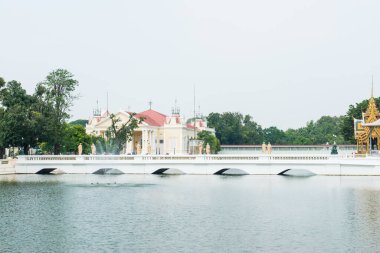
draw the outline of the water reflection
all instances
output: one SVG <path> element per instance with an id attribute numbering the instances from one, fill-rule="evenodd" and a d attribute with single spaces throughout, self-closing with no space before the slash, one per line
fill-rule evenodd
<path id="1" fill-rule="evenodd" d="M 0 177 L 0 233 L 2 240 L 0 251 L 57 252 L 127 251 L 132 252 L 245 252 L 259 251 L 270 252 L 356 252 L 360 251 L 377 252 L 380 240 L 378 229 L 380 225 L 380 177 L 305 177 L 257 176 L 199 176 L 123 175 L 115 176 L 93 175 L 8 175 Z"/>

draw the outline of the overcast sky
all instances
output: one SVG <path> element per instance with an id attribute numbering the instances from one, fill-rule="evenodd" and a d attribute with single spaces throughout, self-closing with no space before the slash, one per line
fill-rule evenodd
<path id="1" fill-rule="evenodd" d="M 169 114 L 176 98 L 183 114 L 190 118 L 193 108 L 193 86 L 196 86 L 197 107 L 206 115 L 210 112 L 236 111 L 253 116 L 254 120 L 265 127 L 274 125 L 283 129 L 303 126 L 308 120 L 315 120 L 324 115 L 340 115 L 346 112 L 348 105 L 368 98 L 370 94 L 372 73 L 375 81 L 375 95 L 380 97 L 380 0 L 341 1 L 325 0 L 230 0 L 188 0 L 88 1 L 70 0 L 61 1 L 45 0 L 0 0 L 0 76 L 7 80 L 18 80 L 32 93 L 37 82 L 42 81 L 51 70 L 62 67 L 73 73 L 80 84 L 78 91 L 81 96 L 74 106 L 72 112 L 73 118 L 89 118 L 98 98 L 102 108 L 106 108 L 106 92 L 109 91 L 109 108 L 113 111 L 127 109 L 138 112 L 149 108 L 148 101 L 153 100 L 153 109 Z"/>

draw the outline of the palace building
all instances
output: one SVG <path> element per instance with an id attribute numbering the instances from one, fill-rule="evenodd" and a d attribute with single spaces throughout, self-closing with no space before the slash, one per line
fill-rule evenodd
<path id="1" fill-rule="evenodd" d="M 178 107 L 174 107 L 170 116 L 164 114 L 151 109 L 138 113 L 134 117 L 137 119 L 143 118 L 143 121 L 135 131 L 131 141 L 126 142 L 125 154 L 168 154 L 172 155 L 191 154 L 197 154 L 199 149 L 197 147 L 199 143 L 195 140 L 199 132 L 204 130 L 215 134 L 215 130 L 207 127 L 207 121 L 200 117 L 188 122 L 181 116 Z M 101 114 L 99 110 L 95 110 L 86 127 L 86 133 L 92 135 L 105 137 L 106 132 L 111 125 L 110 113 L 108 111 Z M 132 112 L 120 111 L 114 115 L 121 120 L 120 124 L 127 122 Z"/>
<path id="2" fill-rule="evenodd" d="M 362 114 L 362 119 L 354 119 L 354 130 L 355 138 L 357 142 L 357 153 L 364 154 L 369 154 L 372 152 L 378 153 L 378 150 L 380 150 L 380 114 L 373 96 L 373 87 L 372 92 L 366 112 Z"/>

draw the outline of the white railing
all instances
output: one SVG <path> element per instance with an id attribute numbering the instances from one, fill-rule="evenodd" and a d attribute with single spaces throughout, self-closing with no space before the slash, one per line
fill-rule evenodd
<path id="1" fill-rule="evenodd" d="M 259 154 L 257 155 L 84 155 L 80 156 L 72 155 L 43 155 L 21 156 L 17 157 L 19 161 L 257 161 L 262 160 L 269 161 L 267 160 L 280 161 L 298 160 L 307 161 L 334 160 L 339 159 L 367 158 L 365 156 L 345 155 L 319 155 L 301 154 L 276 155 Z M 372 160 L 377 158 L 371 157 Z"/>

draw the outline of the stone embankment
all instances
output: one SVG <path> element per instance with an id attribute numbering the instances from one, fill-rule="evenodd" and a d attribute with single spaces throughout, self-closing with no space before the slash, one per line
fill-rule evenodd
<path id="1" fill-rule="evenodd" d="M 8 174 L 12 174 L 16 173 L 15 168 L 16 160 L 14 159 L 3 159 L 5 160 L 0 160 L 0 175 Z"/>

